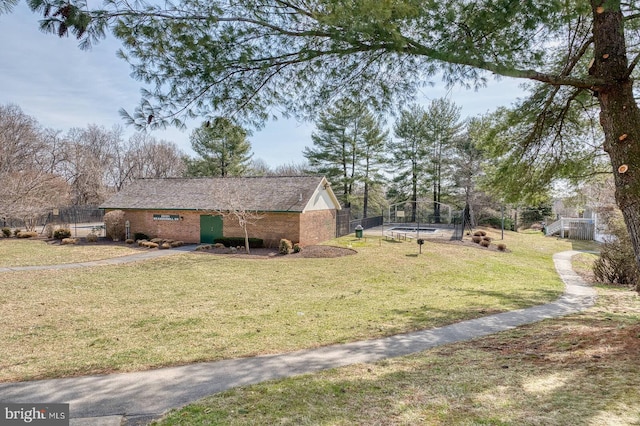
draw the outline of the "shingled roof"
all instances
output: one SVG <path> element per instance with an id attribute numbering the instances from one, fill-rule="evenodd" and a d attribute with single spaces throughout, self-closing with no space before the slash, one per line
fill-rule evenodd
<path id="1" fill-rule="evenodd" d="M 294 176 L 288 177 L 199 178 L 139 179 L 128 185 L 104 203 L 100 208 L 107 209 L 181 210 L 219 210 L 223 211 L 240 208 L 258 211 L 303 212 L 316 191 L 326 190 L 339 210 L 339 203 L 325 178 L 317 176 Z"/>

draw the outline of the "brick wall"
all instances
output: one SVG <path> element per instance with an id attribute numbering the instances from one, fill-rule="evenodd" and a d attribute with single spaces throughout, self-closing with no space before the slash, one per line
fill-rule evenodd
<path id="1" fill-rule="evenodd" d="M 318 210 L 314 211 L 309 211 L 302 214 L 300 224 L 301 230 L 300 245 L 310 245 L 329 240 L 335 237 L 336 229 L 336 210 Z"/>
<path id="2" fill-rule="evenodd" d="M 200 217 L 203 212 L 166 210 L 125 210 L 125 219 L 130 222 L 131 237 L 137 232 L 145 233 L 152 238 L 156 237 L 183 241 L 187 243 L 200 243 Z M 287 238 L 294 242 L 298 242 L 300 238 L 300 228 L 299 223 L 300 213 L 264 213 L 261 219 L 257 220 L 255 226 L 248 225 L 249 237 L 263 239 L 267 247 L 277 247 L 281 238 Z M 236 220 L 231 215 L 223 218 L 223 235 L 227 237 L 243 237 L 244 233 Z M 153 215 L 179 215 L 181 219 L 177 221 L 154 220 Z"/>
<path id="3" fill-rule="evenodd" d="M 248 225 L 247 230 L 250 238 L 262 238 L 266 247 L 277 247 L 282 237 L 290 240 L 295 243 L 300 241 L 300 225 L 299 221 L 300 217 L 300 213 L 286 213 L 263 213 L 261 219 L 255 221 L 255 225 Z M 244 232 L 232 215 L 223 218 L 223 228 L 224 236 L 233 237 L 244 237 Z"/>
<path id="4" fill-rule="evenodd" d="M 131 238 L 137 232 L 145 233 L 152 238 L 158 237 L 163 238 L 183 241 L 186 243 L 198 243 L 200 240 L 200 215 L 193 212 L 186 211 L 164 210 L 151 211 L 143 210 L 125 210 L 125 219 L 130 221 Z M 170 215 L 179 215 L 182 220 L 175 221 L 153 220 L 153 214 Z"/>
<path id="5" fill-rule="evenodd" d="M 302 245 L 312 245 L 335 237 L 336 212 L 332 210 L 319 210 L 302 213 L 263 213 L 261 219 L 255 221 L 256 225 L 248 225 L 249 237 L 263 239 L 266 247 L 277 247 L 281 238 L 285 238 Z M 200 217 L 203 212 L 166 210 L 125 210 L 125 219 L 130 221 L 131 238 L 137 232 L 142 232 L 153 238 L 157 237 L 184 241 L 186 243 L 200 243 Z M 223 236 L 228 237 L 244 237 L 244 232 L 232 215 L 223 218 Z M 159 215 L 179 215 L 181 219 L 176 221 L 158 220 L 153 219 L 154 214 Z"/>

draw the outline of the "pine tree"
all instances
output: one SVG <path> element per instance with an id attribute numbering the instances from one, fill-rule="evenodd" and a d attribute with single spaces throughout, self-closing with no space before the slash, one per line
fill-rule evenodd
<path id="1" fill-rule="evenodd" d="M 432 191 L 434 218 L 435 223 L 441 223 L 440 210 L 442 201 L 443 183 L 446 179 L 453 185 L 451 166 L 456 142 L 459 137 L 462 126 L 460 119 L 460 108 L 447 99 L 436 99 L 430 103 L 426 112 L 426 154 L 430 161 L 429 171 Z"/>
<path id="2" fill-rule="evenodd" d="M 361 167 L 361 175 L 360 179 L 363 184 L 363 219 L 368 217 L 371 194 L 372 190 L 377 189 L 386 179 L 380 170 L 388 163 L 386 151 L 386 145 L 388 142 L 388 131 L 382 129 L 379 122 L 369 111 L 365 111 L 363 119 L 363 143 L 361 149 L 360 161 Z"/>
<path id="3" fill-rule="evenodd" d="M 249 169 L 250 161 L 252 156 L 250 143 L 247 139 L 247 132 L 239 126 L 224 118 L 217 118 L 211 122 L 207 121 L 200 127 L 193 131 L 190 138 L 193 150 L 201 157 L 189 161 L 186 175 L 195 177 L 212 176 L 224 177 L 233 176 L 241 176 Z"/>
<path id="4" fill-rule="evenodd" d="M 370 185 L 381 180 L 378 171 L 380 162 L 383 161 L 386 133 L 382 130 L 378 120 L 371 114 L 365 106 L 347 99 L 341 99 L 337 104 L 321 114 L 316 124 L 317 129 L 312 135 L 313 148 L 305 147 L 303 154 L 317 172 L 325 175 L 330 182 L 342 188 L 339 198 L 345 208 L 350 208 L 354 197 L 357 185 L 361 184 L 365 185 L 364 210 L 363 214 L 366 218 L 366 212 L 368 201 L 368 190 Z"/>
<path id="5" fill-rule="evenodd" d="M 395 174 L 392 193 L 396 195 L 398 201 L 404 201 L 408 196 L 411 203 L 411 223 L 416 221 L 418 198 L 426 184 L 427 179 L 426 152 L 426 112 L 420 105 L 413 105 L 408 109 L 401 112 L 399 120 L 395 124 L 393 129 L 394 135 L 397 139 L 390 142 L 389 147 L 392 169 Z"/>

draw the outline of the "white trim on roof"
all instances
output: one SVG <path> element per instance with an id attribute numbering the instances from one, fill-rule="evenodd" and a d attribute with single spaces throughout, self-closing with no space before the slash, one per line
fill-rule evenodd
<path id="1" fill-rule="evenodd" d="M 341 210 L 341 206 L 339 201 L 332 190 L 330 185 L 324 177 L 309 199 L 302 211 L 302 213 L 309 211 L 323 210 L 332 209 Z"/>

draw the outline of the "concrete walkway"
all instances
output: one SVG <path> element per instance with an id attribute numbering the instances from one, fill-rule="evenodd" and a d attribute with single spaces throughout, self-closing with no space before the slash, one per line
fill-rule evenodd
<path id="1" fill-rule="evenodd" d="M 145 424 L 172 408 L 178 408 L 205 396 L 239 386 L 358 363 L 375 362 L 386 358 L 402 356 L 451 343 L 469 340 L 543 320 L 578 312 L 594 305 L 596 294 L 572 269 L 570 259 L 577 251 L 568 251 L 554 255 L 555 266 L 566 287 L 564 295 L 555 302 L 530 308 L 493 315 L 442 327 L 379 339 L 298 351 L 284 354 L 194 364 L 142 372 L 0 384 L 0 402 L 45 402 L 70 403 L 71 425 L 113 426 L 123 424 Z"/>
<path id="2" fill-rule="evenodd" d="M 150 250 L 128 255 L 100 260 L 64 264 L 52 265 L 25 266 L 7 267 L 0 267 L 0 272 L 21 271 L 52 270 L 59 270 L 111 265 L 117 265 L 142 261 L 154 258 L 164 257 L 191 251 L 195 250 L 195 246 L 190 245 L 164 250 Z"/>

